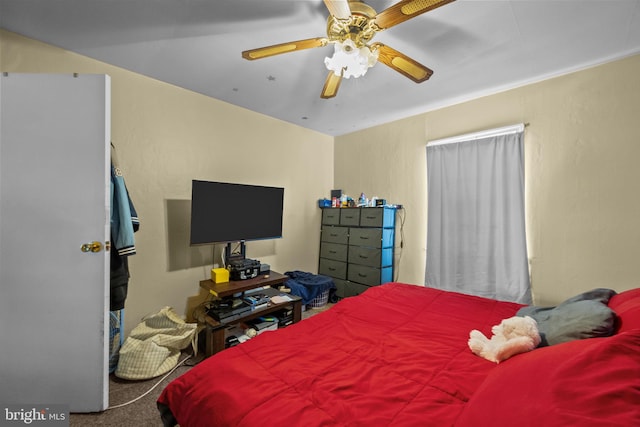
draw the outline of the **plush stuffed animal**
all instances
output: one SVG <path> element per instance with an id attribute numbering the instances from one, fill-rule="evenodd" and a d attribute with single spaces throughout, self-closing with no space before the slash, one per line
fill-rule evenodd
<path id="1" fill-rule="evenodd" d="M 537 326 L 537 322 L 532 318 L 528 316 L 522 317 L 515 316 L 503 320 L 500 324 L 492 327 L 493 336 L 489 339 L 478 330 L 471 330 L 468 344 L 473 353 L 488 360 L 498 363 L 507 359 L 516 354 L 532 350 L 540 344 L 541 338 Z"/>

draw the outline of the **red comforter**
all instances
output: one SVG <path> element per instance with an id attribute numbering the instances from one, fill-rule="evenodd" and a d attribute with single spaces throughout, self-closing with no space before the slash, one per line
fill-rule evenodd
<path id="1" fill-rule="evenodd" d="M 477 329 L 490 336 L 490 327 L 515 314 L 521 305 L 410 285 L 393 283 L 372 288 L 360 296 L 344 299 L 327 311 L 276 332 L 266 332 L 245 343 L 210 357 L 168 385 L 158 400 L 161 407 L 168 407 L 182 427 L 205 426 L 389 426 L 452 426 L 474 392 L 497 365 L 472 354 L 467 345 L 470 330 Z"/>

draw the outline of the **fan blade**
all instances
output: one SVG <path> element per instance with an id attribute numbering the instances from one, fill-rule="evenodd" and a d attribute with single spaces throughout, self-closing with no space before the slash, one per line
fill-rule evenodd
<path id="1" fill-rule="evenodd" d="M 338 76 L 332 71 L 330 71 L 325 82 L 321 95 L 321 98 L 328 99 L 336 96 L 342 80 L 342 76 Z"/>
<path id="2" fill-rule="evenodd" d="M 385 29 L 391 27 L 428 11 L 442 6 L 456 0 L 403 0 L 378 13 L 375 18 L 375 22 L 381 29 Z"/>
<path id="3" fill-rule="evenodd" d="M 324 2 L 331 15 L 337 18 L 342 19 L 347 19 L 351 16 L 351 12 L 348 0 L 324 0 Z"/>
<path id="4" fill-rule="evenodd" d="M 253 60 L 285 53 L 324 46 L 327 44 L 327 39 L 323 37 L 319 37 L 317 38 L 307 39 L 263 47 L 245 51 L 242 52 L 242 57 L 249 60 Z"/>
<path id="5" fill-rule="evenodd" d="M 371 45 L 371 49 L 377 49 L 379 53 L 378 56 L 378 60 L 393 69 L 404 75 L 417 83 L 420 83 L 430 78 L 433 73 L 432 70 L 403 54 L 398 51 L 387 46 L 381 43 L 375 43 Z"/>

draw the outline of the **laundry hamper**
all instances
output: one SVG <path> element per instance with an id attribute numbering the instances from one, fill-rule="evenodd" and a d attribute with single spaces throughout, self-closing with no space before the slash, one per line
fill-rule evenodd
<path id="1" fill-rule="evenodd" d="M 309 308 L 320 308 L 325 306 L 328 302 L 329 297 L 330 289 L 326 289 L 326 290 L 322 292 L 317 296 L 308 304 Z"/>
<path id="2" fill-rule="evenodd" d="M 327 304 L 331 290 L 336 288 L 335 284 L 332 278 L 328 276 L 312 274 L 312 273 L 300 271 L 291 271 L 284 273 L 289 277 L 283 285 L 291 289 L 291 295 L 300 296 L 302 300 L 303 307 L 312 308 L 320 308 Z"/>

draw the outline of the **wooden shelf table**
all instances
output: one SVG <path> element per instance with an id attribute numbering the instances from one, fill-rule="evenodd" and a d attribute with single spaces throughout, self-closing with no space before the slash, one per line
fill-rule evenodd
<path id="1" fill-rule="evenodd" d="M 205 332 L 205 356 L 208 357 L 225 349 L 225 329 L 229 326 L 263 316 L 284 309 L 291 308 L 293 313 L 293 324 L 301 320 L 302 304 L 302 299 L 297 296 L 286 294 L 293 300 L 276 304 L 270 302 L 266 307 L 251 311 L 230 321 L 219 321 L 208 315 L 204 317 L 206 327 Z M 200 287 L 210 292 L 215 296 L 223 298 L 254 289 L 268 287 L 263 293 L 273 296 L 282 294 L 273 287 L 283 284 L 289 277 L 271 270 L 269 273 L 260 275 L 251 279 L 221 283 L 215 283 L 211 280 L 200 281 Z"/>

